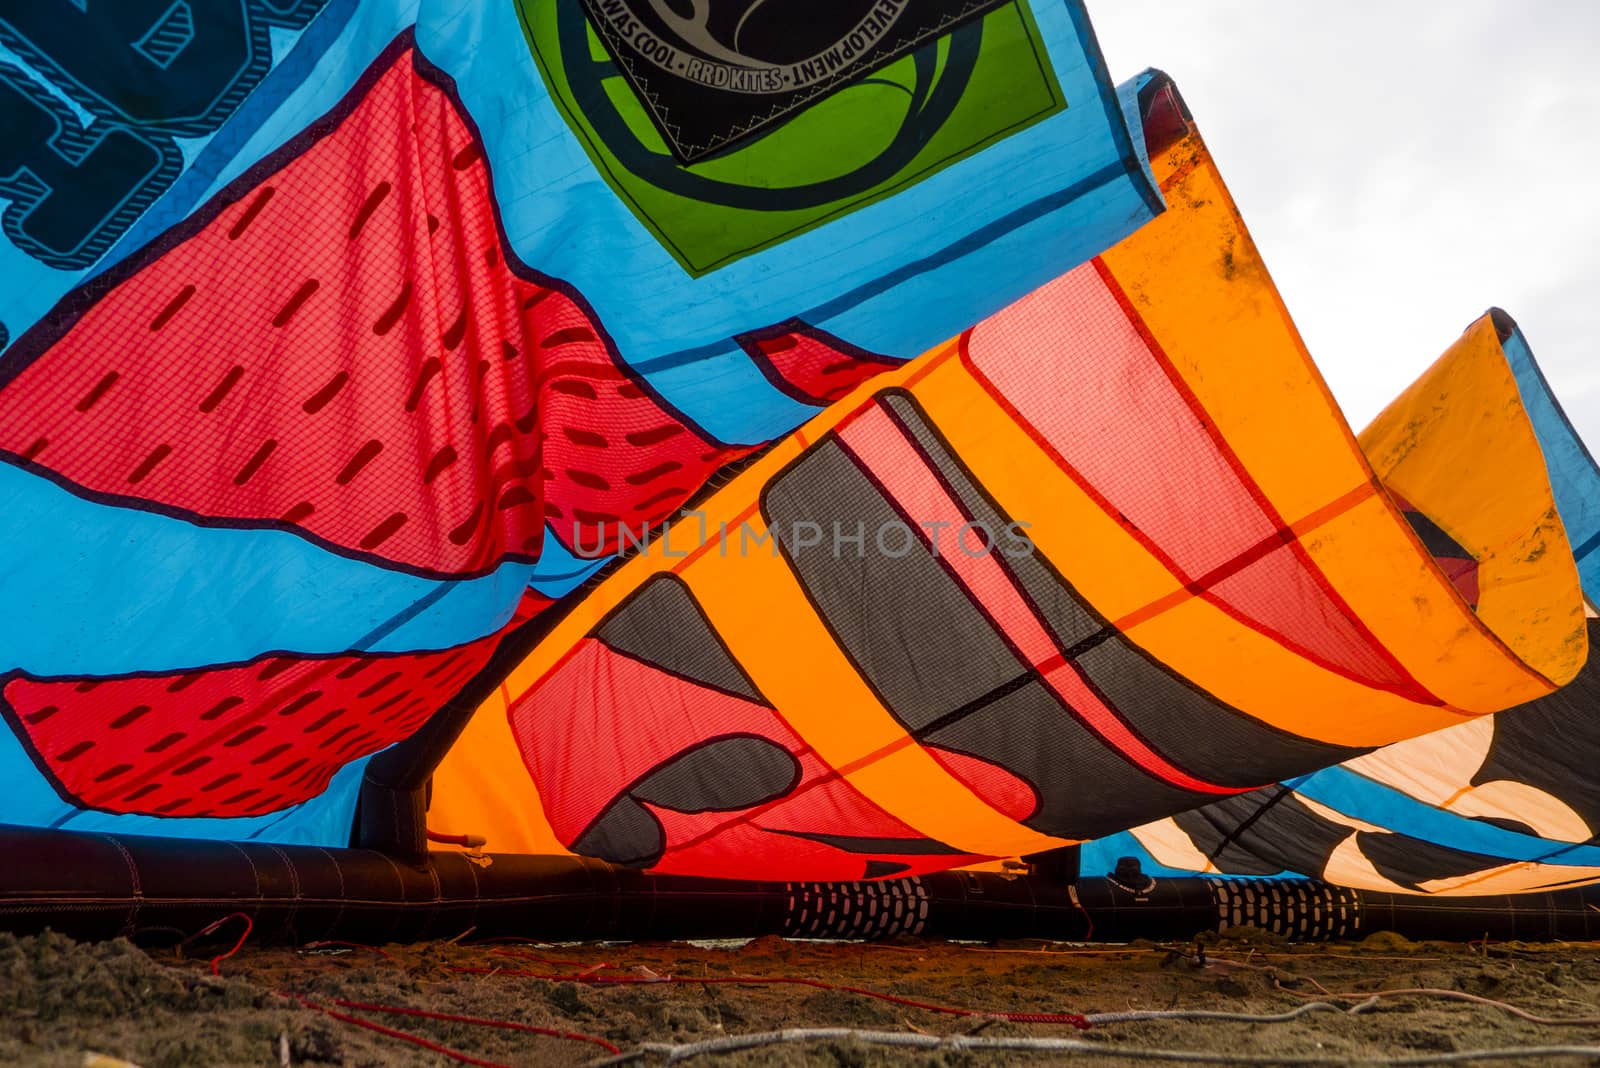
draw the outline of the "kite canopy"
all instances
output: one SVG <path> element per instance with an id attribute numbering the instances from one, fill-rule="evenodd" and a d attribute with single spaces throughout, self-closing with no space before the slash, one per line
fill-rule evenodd
<path id="1" fill-rule="evenodd" d="M 1078 4 L 920 4 L 910 40 L 886 40 L 823 99 L 791 102 L 792 122 L 758 137 L 738 137 L 740 97 L 722 93 L 728 142 L 714 158 L 685 167 L 649 122 L 641 89 L 611 60 L 582 4 L 314 2 L 23 11 L 0 14 L 0 76 L 19 127 L 7 169 L 0 381 L 5 613 L 28 622 L 3 643 L 7 722 L 0 763 L 23 783 L 7 818 L 31 825 L 323 843 L 345 842 L 365 757 L 413 733 L 483 668 L 506 632 L 595 573 L 622 538 L 670 515 L 716 471 L 806 421 L 854 380 L 801 340 L 812 330 L 841 331 L 892 364 L 923 351 L 1139 226 L 1161 207 Z"/>
<path id="2" fill-rule="evenodd" d="M 1151 160 L 1169 210 L 1121 243 L 901 369 L 880 374 L 769 451 L 580 601 L 483 704 L 436 776 L 431 821 L 517 849 L 573 851 L 664 871 L 732 876 L 752 865 L 775 878 L 851 879 L 1037 852 L 1245 791 L 1551 693 L 1580 670 L 1587 648 L 1577 574 L 1494 318 L 1485 316 L 1358 441 L 1348 431 L 1302 348 L 1199 135 L 1189 133 Z M 544 811 L 548 832 L 523 814 Z"/>
<path id="3" fill-rule="evenodd" d="M 1600 879 L 1600 853 L 1592 843 L 1600 827 L 1600 787 L 1590 755 L 1600 741 L 1593 712 L 1600 706 L 1600 671 L 1589 661 L 1571 685 L 1501 716 L 1475 721 L 1387 747 L 1337 766 L 1098 841 L 1085 851 L 1086 871 L 1097 871 L 1124 856 L 1141 857 L 1145 870 L 1239 875 L 1300 874 L 1354 887 L 1417 893 L 1472 895 L 1542 891 Z M 1490 315 L 1547 464 L 1554 494 L 1590 603 L 1600 600 L 1600 472 L 1543 379 L 1519 328 L 1498 309 Z M 1388 438 L 1394 426 L 1433 406 L 1430 399 L 1449 388 L 1452 370 L 1443 360 L 1384 413 L 1362 437 L 1363 445 Z M 1431 475 L 1446 493 L 1460 468 L 1501 462 L 1491 444 L 1465 425 L 1455 430 Z M 1450 546 L 1444 531 L 1416 524 L 1437 560 L 1471 591 L 1473 555 Z M 1600 637 L 1600 621 L 1587 620 L 1590 644 Z"/>
<path id="4" fill-rule="evenodd" d="M 0 12 L 0 106 L 9 118 L 0 294 L 0 610 L 25 623 L 0 640 L 0 771 L 14 786 L 5 821 L 31 827 L 417 852 L 425 826 L 512 853 L 573 853 L 666 873 L 829 881 L 928 873 L 1095 839 L 1093 864 L 1132 854 L 1161 870 L 1306 875 L 1383 890 L 1527 889 L 1600 877 L 1586 713 L 1595 706 L 1582 590 L 1600 591 L 1600 476 L 1507 315 L 1489 312 L 1360 436 L 1350 432 L 1302 344 L 1202 139 L 1164 75 L 1111 85 L 1080 2 L 910 0 L 897 13 L 695 5 L 692 18 L 656 1 L 258 0 L 242 4 L 102 5 Z"/>

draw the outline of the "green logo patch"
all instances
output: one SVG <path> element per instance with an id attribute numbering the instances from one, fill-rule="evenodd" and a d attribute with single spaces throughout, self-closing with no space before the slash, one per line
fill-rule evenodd
<path id="1" fill-rule="evenodd" d="M 820 97 L 759 134 L 692 163 L 681 163 L 660 133 L 651 115 L 575 0 L 515 0 L 531 51 L 552 97 L 605 180 L 690 274 L 702 275 L 908 187 L 960 159 L 1066 106 L 1025 0 L 1013 0 Z"/>

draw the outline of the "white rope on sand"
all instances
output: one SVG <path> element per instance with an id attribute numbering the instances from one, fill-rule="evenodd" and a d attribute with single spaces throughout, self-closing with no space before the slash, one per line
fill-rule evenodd
<path id="1" fill-rule="evenodd" d="M 1314 1012 L 1361 1013 L 1376 1007 L 1379 999 L 1373 998 L 1347 1009 L 1327 1002 L 1312 1002 L 1278 1014 L 1257 1014 L 1204 1010 L 1145 1010 L 1085 1015 L 1084 1020 L 1091 1025 L 1101 1025 L 1158 1020 L 1269 1023 L 1289 1022 Z M 645 1044 L 637 1049 L 596 1062 L 594 1068 L 631 1062 L 650 1054 L 665 1054 L 668 1063 L 704 1053 L 715 1053 L 747 1048 L 743 1045 L 709 1048 L 705 1042 L 681 1045 Z M 713 1042 L 739 1042 L 751 1038 L 762 1038 L 762 1046 L 784 1041 L 825 1040 L 832 1029 L 793 1029 L 779 1032 L 767 1032 L 757 1036 L 733 1036 Z M 897 1032 L 857 1032 L 846 1029 L 843 1033 L 854 1035 L 901 1034 Z M 918 1034 L 920 1038 L 941 1040 L 941 1036 Z M 772 1036 L 799 1036 L 790 1038 L 776 1038 Z M 1097 1050 L 1099 1045 L 1087 1044 Z"/>
<path id="2" fill-rule="evenodd" d="M 844 1028 L 796 1028 L 680 1044 L 646 1043 L 630 1052 L 590 1063 L 592 1068 L 605 1068 L 659 1055 L 667 1065 L 700 1056 L 732 1053 L 782 1044 L 851 1040 L 873 1045 L 926 1050 L 1078 1053 L 1131 1060 L 1208 1064 L 1303 1066 L 1370 1065 L 1385 1068 L 1417 1068 L 1511 1059 L 1545 1059 L 1557 1057 L 1600 1058 L 1600 1045 L 1529 1046 L 1388 1057 L 1247 1054 L 1126 1047 L 1074 1038 L 992 1037 L 969 1035 L 939 1035 Z"/>
<path id="3" fill-rule="evenodd" d="M 1279 1014 L 1254 1014 L 1207 1010 L 1143 1010 L 1114 1013 L 1087 1014 L 1084 1018 L 1089 1024 L 1097 1026 L 1111 1024 L 1157 1020 L 1197 1020 L 1226 1022 L 1267 1023 L 1289 1022 L 1312 1012 L 1329 1011 L 1351 1014 L 1361 1013 L 1376 1007 L 1378 999 L 1372 998 L 1349 1009 L 1326 1002 L 1313 1002 Z"/>

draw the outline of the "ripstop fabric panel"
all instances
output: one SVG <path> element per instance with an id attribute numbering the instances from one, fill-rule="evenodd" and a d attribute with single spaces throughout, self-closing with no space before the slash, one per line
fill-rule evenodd
<path id="1" fill-rule="evenodd" d="M 1585 654 L 1581 618 L 1569 621 L 1566 631 L 1551 626 L 1530 634 L 1522 628 L 1542 621 L 1579 580 L 1565 539 L 1555 544 L 1558 566 L 1543 566 L 1551 533 L 1563 527 L 1549 478 L 1530 479 L 1525 472 L 1543 470 L 1543 454 L 1491 314 L 1483 317 L 1432 367 L 1393 402 L 1360 434 L 1360 444 L 1386 488 L 1416 507 L 1476 561 L 1476 612 L 1510 648 L 1529 660 L 1562 656 L 1568 664 L 1560 678 L 1570 678 Z M 1537 644 L 1554 640 L 1570 644 L 1566 652 Z M 1464 449 L 1467 440 L 1493 443 L 1493 448 Z"/>
<path id="2" fill-rule="evenodd" d="M 1392 745 L 1344 764 L 1086 844 L 1082 860 L 1086 874 L 1110 871 L 1122 856 L 1140 857 L 1148 874 L 1199 873 L 1238 877 L 1298 874 L 1349 886 L 1393 892 L 1462 895 L 1538 892 L 1600 880 L 1600 849 L 1593 844 L 1600 822 L 1600 788 L 1589 754 L 1596 743 L 1595 711 L 1600 705 L 1600 674 L 1591 662 L 1573 683 L 1547 697 L 1498 715 Z M 1590 620 L 1590 639 L 1600 638 L 1600 627 Z"/>
<path id="3" fill-rule="evenodd" d="M 1143 813 L 1178 812 L 1351 758 L 1355 753 L 1547 696 L 1577 673 L 1586 651 L 1582 600 L 1537 448 L 1506 448 L 1494 472 L 1528 487 L 1524 505 L 1497 519 L 1509 530 L 1538 530 L 1549 548 L 1505 561 L 1473 545 L 1485 574 L 1503 565 L 1546 587 L 1538 613 L 1480 619 L 1427 549 L 1402 506 L 1380 484 L 1307 357 L 1198 135 L 1191 132 L 1154 160 L 1170 210 L 1095 260 L 1072 270 L 902 369 L 881 374 L 778 444 L 597 587 L 508 675 L 503 696 L 481 708 L 439 771 L 430 819 L 452 830 L 486 834 L 494 848 L 527 848 L 528 808 L 538 804 L 566 847 L 671 872 L 841 879 L 872 877 L 871 859 L 905 865 L 911 843 L 899 836 L 874 859 L 837 844 L 850 824 L 813 824 L 808 840 L 834 850 L 795 854 L 792 829 L 771 816 L 811 790 L 809 769 L 776 797 L 644 796 L 638 787 L 676 760 L 695 759 L 703 780 L 741 776 L 740 760 L 712 746 L 731 731 L 804 744 L 827 781 L 845 784 L 913 832 L 921 855 L 1014 856 L 1100 834 Z M 475 755 L 517 748 L 528 771 L 521 781 L 472 779 Z M 665 581 L 695 610 L 696 627 L 659 614 L 652 635 L 642 606 Z M 639 716 L 672 717 L 647 755 L 626 752 L 621 735 Z M 618 740 L 578 769 L 548 755 L 583 734 Z M 626 618 L 632 653 L 607 645 L 606 632 Z M 1428 517 L 1452 530 L 1454 498 L 1443 497 Z M 630 838 L 623 849 L 609 829 L 622 811 Z M 572 809 L 573 775 L 588 799 Z"/>
<path id="4" fill-rule="evenodd" d="M 1432 892 L 1543 887 L 1600 875 L 1587 774 L 1572 759 L 1593 706 L 1578 583 L 1600 565 L 1600 476 L 1503 312 L 1485 318 L 1357 444 L 1331 404 L 1176 94 L 1143 77 L 1114 92 L 1078 0 L 908 0 L 905 47 L 875 41 L 819 94 L 784 97 L 784 123 L 751 122 L 767 103 L 638 65 L 608 22 L 647 3 L 194 0 L 0 11 L 0 105 L 8 119 L 0 264 L 0 611 L 17 621 L 0 646 L 0 767 L 13 787 L 6 820 L 78 829 L 345 844 L 365 760 L 447 708 L 511 632 L 565 596 L 566 619 L 484 703 L 437 779 L 432 820 L 505 849 L 579 852 L 666 871 L 877 879 L 1039 850 L 1179 812 L 1136 833 L 1165 863 L 1260 873 L 1303 869 L 1354 884 Z M 711 103 L 694 114 L 718 152 L 689 154 L 651 116 L 658 92 Z M 818 7 L 800 34 L 752 34 L 736 48 L 833 47 L 841 13 Z M 772 452 L 686 517 L 677 514 L 714 476 L 776 440 Z M 650 544 L 586 598 L 576 591 L 620 550 Z M 1522 702 L 1516 726 L 1479 717 Z"/>
<path id="5" fill-rule="evenodd" d="M 1591 660 L 1567 687 L 1520 708 L 1379 749 L 1329 769 L 1085 845 L 1084 871 L 1110 870 L 1120 856 L 1137 856 L 1149 871 L 1215 873 L 1230 876 L 1298 874 L 1367 889 L 1449 895 L 1532 892 L 1600 880 L 1600 851 L 1592 845 L 1600 823 L 1593 752 L 1600 674 Z M 1469 562 L 1474 593 L 1485 570 L 1491 583 L 1521 582 L 1518 571 L 1541 552 L 1502 525 L 1519 510 L 1505 500 L 1525 487 L 1500 484 L 1507 452 L 1528 451 L 1520 421 L 1500 421 L 1503 411 L 1526 409 L 1591 604 L 1600 592 L 1583 546 L 1593 540 L 1600 470 L 1566 421 L 1518 327 L 1498 309 L 1472 325 L 1457 346 L 1362 434 L 1380 466 L 1406 469 L 1405 491 L 1431 502 L 1440 519 L 1424 514 L 1389 480 L 1386 484 L 1442 569 Z M 1487 537 L 1515 547 L 1509 554 L 1484 557 L 1481 545 Z M 1471 551 L 1440 525 L 1470 541 L 1476 532 L 1480 548 Z M 1591 643 L 1600 633 L 1593 618 L 1586 623 Z M 1537 514 L 1542 500 L 1520 508 L 1523 515 Z"/>
<path id="6" fill-rule="evenodd" d="M 998 0 L 947 26 L 928 15 L 938 0 L 913 0 L 904 10 L 937 31 L 840 79 L 780 128 L 741 139 L 719 158 L 684 166 L 632 124 L 640 102 L 576 0 L 534 5 L 433 0 L 198 1 L 184 5 L 108 4 L 0 11 L 0 104 L 13 132 L 3 155 L 0 328 L 0 613 L 25 622 L 0 640 L 0 771 L 21 785 L 6 820 L 72 828 L 345 844 L 364 758 L 405 737 L 453 697 L 514 627 L 580 586 L 631 539 L 675 511 L 720 468 L 794 428 L 862 379 L 897 364 L 1124 236 L 1161 209 L 1137 126 L 1109 82 L 1081 2 Z M 813 795 L 888 839 L 904 831 L 839 785 Z M 677 252 L 722 234 L 739 240 L 692 264 Z"/>

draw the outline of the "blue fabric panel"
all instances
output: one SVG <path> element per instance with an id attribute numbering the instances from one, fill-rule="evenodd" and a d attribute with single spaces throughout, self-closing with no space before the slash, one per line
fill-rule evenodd
<path id="1" fill-rule="evenodd" d="M 476 4 L 461 0 L 335 0 L 303 6 L 295 24 L 240 0 L 268 57 L 213 126 L 170 136 L 177 173 L 90 264 L 53 267 L 1 238 L 0 379 L 8 372 L 4 348 L 60 302 L 85 296 L 79 287 L 154 241 L 335 106 L 390 43 L 413 25 L 420 54 L 447 74 L 482 139 L 507 239 L 522 260 L 583 293 L 625 359 L 692 423 L 723 443 L 758 444 L 782 436 L 816 412 L 773 387 L 733 341 L 735 335 L 797 316 L 865 348 L 908 360 L 1117 241 L 1162 209 L 1142 154 L 1131 83 L 1119 94 L 1110 84 L 1080 0 L 1036 0 L 1031 10 L 1068 107 L 894 195 L 696 279 L 685 272 L 602 180 L 544 88 L 511 3 Z M 552 599 L 574 590 L 605 562 L 575 559 L 554 539 L 536 565 L 507 564 L 478 579 L 439 582 L 347 557 L 286 532 L 106 505 L 32 470 L 0 462 L 0 614 L 23 622 L 0 640 L 0 669 L 53 678 L 165 672 L 248 662 L 268 653 L 403 652 L 449 648 L 499 629 L 528 585 Z M 172 819 L 76 812 L 41 777 L 8 731 L 0 731 L 0 774 L 18 786 L 7 820 L 84 829 L 343 844 L 363 761 L 346 766 L 325 795 L 274 816 L 234 820 Z M 0 75 L 25 83 L 93 141 L 116 125 L 54 86 L 62 74 L 24 35 L 0 46 Z"/>
<path id="2" fill-rule="evenodd" d="M 1566 416 L 1532 354 L 1520 328 L 1502 345 L 1514 372 L 1523 403 L 1530 416 L 1544 455 L 1556 502 L 1573 549 L 1585 593 L 1591 602 L 1600 602 L 1600 468 Z"/>

